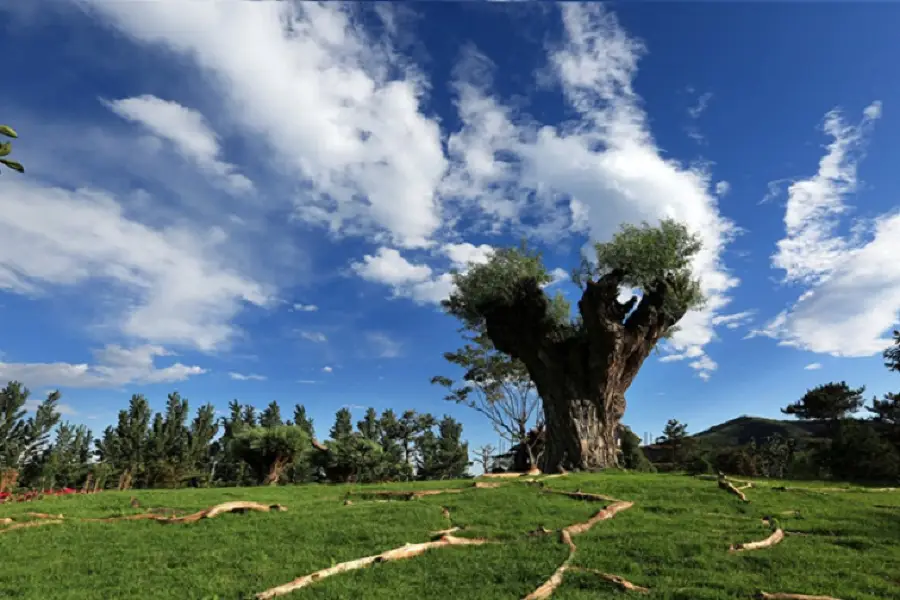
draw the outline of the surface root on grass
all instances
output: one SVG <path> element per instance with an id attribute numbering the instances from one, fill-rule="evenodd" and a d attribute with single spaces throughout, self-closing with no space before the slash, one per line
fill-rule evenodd
<path id="1" fill-rule="evenodd" d="M 62 519 L 65 517 L 61 514 L 53 515 L 51 514 L 35 512 L 27 512 L 26 515 L 37 519 Z"/>
<path id="2" fill-rule="evenodd" d="M 583 492 L 579 490 L 573 492 L 549 489 L 544 492 L 550 493 L 568 496 L 568 497 L 576 499 L 594 502 L 621 503 L 621 500 L 599 494 Z"/>
<path id="3" fill-rule="evenodd" d="M 785 538 L 785 532 L 779 527 L 777 527 L 770 536 L 763 540 L 752 542 L 734 544 L 730 546 L 729 551 L 734 552 L 759 549 L 770 547 L 779 543 Z"/>
<path id="4" fill-rule="evenodd" d="M 450 546 L 480 545 L 490 543 L 488 540 L 473 538 L 461 538 L 448 535 L 443 535 L 440 539 L 429 542 L 414 544 L 410 544 L 375 555 L 340 563 L 336 565 L 296 579 L 286 584 L 268 589 L 255 595 L 258 600 L 264 600 L 287 594 L 296 590 L 306 587 L 327 577 L 353 570 L 364 568 L 376 563 L 387 562 L 412 558 L 420 555 L 432 549 Z"/>
<path id="5" fill-rule="evenodd" d="M 760 592 L 755 595 L 756 600 L 841 600 L 831 596 L 812 595 L 789 593 L 772 593 Z"/>
<path id="6" fill-rule="evenodd" d="M 15 530 L 53 524 L 62 524 L 64 520 L 58 519 L 48 520 L 42 520 L 11 524 L 4 528 L 0 529 L 0 533 L 4 533 Z"/>
<path id="7" fill-rule="evenodd" d="M 550 597 L 553 593 L 563 582 L 564 574 L 570 567 L 571 562 L 574 558 L 577 548 L 572 540 L 572 536 L 580 534 L 589 530 L 598 522 L 612 518 L 616 514 L 633 506 L 632 502 L 618 501 L 599 511 L 587 521 L 568 526 L 561 530 L 560 535 L 561 542 L 568 546 L 569 553 L 566 559 L 544 583 L 524 598 L 524 600 L 544 600 Z M 580 497 L 581 492 L 565 493 L 565 495 L 578 494 L 572 497 Z M 597 497 L 584 499 L 598 500 Z M 587 496 L 597 496 L 589 494 Z"/>
<path id="8" fill-rule="evenodd" d="M 718 486 L 722 489 L 731 493 L 739 497 L 743 502 L 749 502 L 749 501 L 744 493 L 730 482 L 725 479 L 718 479 Z"/>
<path id="9" fill-rule="evenodd" d="M 634 591 L 642 593 L 649 593 L 649 589 L 645 587 L 637 585 L 617 575 L 605 573 L 596 569 L 591 569 L 580 567 L 573 567 L 568 570 L 576 572 L 581 572 L 593 574 L 608 582 L 615 584 L 621 589 L 627 591 Z"/>
<path id="10" fill-rule="evenodd" d="M 448 489 L 418 490 L 419 491 L 377 491 L 355 492 L 348 492 L 348 496 L 355 496 L 362 499 L 389 500 L 393 499 L 407 501 L 414 500 L 422 497 L 443 494 L 449 494 L 460 493 L 465 490 L 461 488 L 450 488 Z"/>
<path id="11" fill-rule="evenodd" d="M 88 521 L 103 522 L 110 522 L 126 520 L 154 520 L 161 523 L 192 523 L 204 519 L 210 519 L 222 514 L 236 512 L 242 513 L 248 511 L 266 512 L 275 511 L 287 511 L 286 507 L 278 504 L 268 505 L 247 501 L 234 501 L 216 505 L 199 512 L 183 516 L 167 516 L 153 513 L 149 513 L 97 519 L 83 519 Z"/>

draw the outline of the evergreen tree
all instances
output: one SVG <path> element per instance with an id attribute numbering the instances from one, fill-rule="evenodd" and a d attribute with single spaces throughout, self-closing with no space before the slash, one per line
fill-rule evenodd
<path id="1" fill-rule="evenodd" d="M 19 162 L 12 160 L 6 157 L 12 152 L 12 146 L 11 142 L 2 142 L 0 145 L 0 163 L 8 168 L 20 173 L 24 173 L 24 167 Z M 0 135 L 10 138 L 17 138 L 18 136 L 16 131 L 11 127 L 7 125 L 0 125 Z"/>
<path id="2" fill-rule="evenodd" d="M 622 466 L 626 469 L 636 471 L 654 471 L 655 469 L 640 446 L 640 437 L 635 434 L 629 427 L 623 425 L 620 432 L 622 460 Z"/>
<path id="3" fill-rule="evenodd" d="M 346 408 L 340 408 L 335 415 L 335 422 L 330 431 L 330 438 L 333 440 L 339 441 L 350 436 L 353 432 L 353 428 L 350 411 Z"/>
<path id="4" fill-rule="evenodd" d="M 244 426 L 247 427 L 257 427 L 257 415 L 255 407 L 251 405 L 244 405 L 241 419 Z"/>
<path id="5" fill-rule="evenodd" d="M 306 460 L 311 441 L 300 427 L 280 425 L 273 427 L 258 427 L 246 429 L 236 436 L 233 442 L 234 453 L 247 463 L 255 473 L 258 481 L 265 485 L 274 485 L 282 481 L 289 467 L 293 464 Z"/>
<path id="6" fill-rule="evenodd" d="M 357 428 L 361 435 L 366 439 L 374 441 L 380 441 L 381 437 L 381 425 L 377 413 L 374 408 L 369 407 L 367 410 L 364 418 L 357 423 Z"/>
<path id="7" fill-rule="evenodd" d="M 801 419 L 808 420 L 820 419 L 832 422 L 847 418 L 850 414 L 855 413 L 863 404 L 862 394 L 866 390 L 864 386 L 857 389 L 850 388 L 845 381 L 838 383 L 830 383 L 818 386 L 807 391 L 800 400 L 782 409 L 782 413 L 796 416 Z"/>
<path id="8" fill-rule="evenodd" d="M 687 437 L 687 424 L 683 424 L 675 419 L 670 419 L 664 428 L 663 435 L 656 440 L 658 444 L 662 444 L 669 449 L 670 462 L 674 465 L 681 465 L 685 457 L 685 441 Z"/>
<path id="9" fill-rule="evenodd" d="M 419 450 L 417 475 L 421 479 L 451 479 L 465 477 L 469 463 L 468 456 L 468 444 L 461 441 L 462 425 L 446 414 L 438 424 L 438 432 L 436 436 L 430 427 L 423 429 L 417 443 Z"/>
<path id="10" fill-rule="evenodd" d="M 261 427 L 270 428 L 276 427 L 284 425 L 281 415 L 279 406 L 276 401 L 272 401 L 263 411 L 258 422 Z"/>
<path id="11" fill-rule="evenodd" d="M 300 404 L 296 404 L 294 410 L 294 420 L 293 418 L 294 425 L 299 427 L 305 431 L 311 440 L 315 438 L 315 434 L 313 420 L 307 416 L 306 408 Z"/>

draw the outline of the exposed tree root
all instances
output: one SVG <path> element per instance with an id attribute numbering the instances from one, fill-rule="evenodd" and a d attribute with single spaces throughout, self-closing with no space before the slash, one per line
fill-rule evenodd
<path id="1" fill-rule="evenodd" d="M 0 525 L 8 525 L 13 523 L 13 519 L 8 517 L 6 518 L 0 518 Z"/>
<path id="2" fill-rule="evenodd" d="M 573 524 L 560 531 L 561 542 L 567 545 L 569 549 L 569 554 L 565 561 L 557 569 L 548 580 L 524 598 L 524 600 L 543 600 L 550 597 L 557 588 L 562 584 L 565 572 L 569 569 L 577 548 L 572 540 L 572 536 L 586 532 L 598 522 L 612 518 L 616 514 L 633 506 L 632 502 L 619 501 L 599 511 L 586 522 Z M 586 499 L 593 500 L 600 500 L 597 495 L 588 494 Z M 579 492 L 569 493 L 561 492 L 572 497 L 581 497 Z"/>
<path id="3" fill-rule="evenodd" d="M 886 487 L 888 488 L 848 488 L 820 487 L 816 488 L 812 487 L 800 487 L 774 486 L 771 490 L 778 491 L 789 491 L 800 492 L 819 493 L 842 492 L 857 492 L 861 493 L 882 492 L 891 492 L 896 491 L 900 488 Z"/>
<path id="4" fill-rule="evenodd" d="M 24 513 L 31 517 L 38 519 L 62 519 L 65 517 L 61 514 L 53 515 L 45 513 L 31 512 Z"/>
<path id="5" fill-rule="evenodd" d="M 770 547 L 781 542 L 785 536 L 785 532 L 778 526 L 769 537 L 760 541 L 734 544 L 730 546 L 729 551 L 734 552 L 759 549 Z"/>
<path id="6" fill-rule="evenodd" d="M 788 593 L 768 593 L 760 591 L 754 596 L 758 600 L 841 600 L 831 596 L 812 595 Z"/>
<path id="7" fill-rule="evenodd" d="M 422 497 L 435 495 L 460 493 L 465 490 L 462 488 L 450 488 L 448 489 L 420 490 L 414 491 L 376 491 L 354 492 L 348 492 L 348 500 L 350 495 L 365 499 L 400 500 L 407 501 L 414 500 Z"/>
<path id="8" fill-rule="evenodd" d="M 598 576 L 602 579 L 616 585 L 626 591 L 634 591 L 642 593 L 649 593 L 649 589 L 632 583 L 629 581 L 617 575 L 605 573 L 598 570 L 579 567 L 571 567 L 569 571 L 590 573 Z"/>
<path id="9" fill-rule="evenodd" d="M 137 520 L 154 520 L 161 523 L 192 523 L 204 519 L 209 519 L 225 513 L 253 511 L 263 512 L 276 511 L 287 511 L 286 507 L 278 504 L 268 505 L 247 501 L 234 501 L 216 505 L 208 509 L 184 516 L 168 516 L 150 513 L 95 519 L 82 519 L 86 521 L 99 522 L 107 522 Z"/>
<path id="10" fill-rule="evenodd" d="M 514 478 L 523 477 L 528 475 L 527 473 L 513 472 L 503 472 L 501 473 L 487 473 L 477 476 L 480 478 Z"/>
<path id="11" fill-rule="evenodd" d="M 0 533 L 4 533 L 15 530 L 53 524 L 60 524 L 64 521 L 60 519 L 55 519 L 53 520 L 42 520 L 11 524 L 4 528 L 0 529 Z"/>
<path id="12" fill-rule="evenodd" d="M 604 502 L 621 503 L 621 500 L 598 494 L 592 493 L 582 492 L 579 490 L 573 492 L 549 489 L 544 492 L 568 496 L 572 498 L 594 502 Z"/>
<path id="13" fill-rule="evenodd" d="M 492 482 L 474 481 L 473 487 L 477 489 L 488 488 L 497 488 L 502 486 L 505 484 L 498 482 Z"/>
<path id="14" fill-rule="evenodd" d="M 436 537 L 438 538 L 455 533 L 462 529 L 459 527 L 455 526 L 446 529 L 433 532 L 430 533 L 431 537 Z"/>
<path id="15" fill-rule="evenodd" d="M 748 482 L 740 486 L 736 486 L 736 490 L 741 490 L 748 489 L 753 487 L 753 483 L 752 482 Z"/>
<path id="16" fill-rule="evenodd" d="M 420 555 L 429 550 L 449 546 L 480 545 L 488 543 L 488 540 L 480 539 L 460 538 L 449 535 L 444 535 L 440 539 L 429 542 L 414 544 L 410 544 L 378 554 L 342 563 L 336 565 L 299 578 L 286 584 L 268 589 L 255 595 L 258 600 L 264 600 L 283 595 L 308 586 L 325 578 L 349 571 L 364 568 L 376 563 L 387 562 L 412 558 Z"/>
<path id="17" fill-rule="evenodd" d="M 743 502 L 749 502 L 746 496 L 741 490 L 737 488 L 730 482 L 725 479 L 718 479 L 718 486 L 722 489 L 731 493 L 739 497 Z"/>

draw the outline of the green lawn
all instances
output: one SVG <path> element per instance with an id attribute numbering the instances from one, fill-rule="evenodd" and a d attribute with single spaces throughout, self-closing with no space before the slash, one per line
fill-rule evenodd
<path id="1" fill-rule="evenodd" d="M 460 536 L 489 538 L 502 544 L 437 549 L 415 558 L 337 575 L 283 597 L 291 600 L 333 598 L 456 598 L 493 600 L 522 598 L 548 578 L 568 554 L 558 535 L 528 536 L 536 528 L 558 529 L 589 518 L 604 505 L 542 492 L 537 486 L 507 481 L 497 489 L 474 489 L 469 482 L 368 486 L 364 489 L 466 488 L 462 493 L 388 502 L 357 500 L 345 507 L 345 493 L 362 487 L 314 485 L 294 487 L 159 491 L 105 492 L 91 496 L 55 498 L 24 504 L 0 505 L 0 516 L 22 520 L 27 511 L 65 514 L 65 523 L 0 534 L 0 599 L 240 599 L 336 563 L 431 539 L 429 532 L 449 527 L 440 507 L 448 507 L 453 525 L 463 527 Z M 648 596 L 625 592 L 589 573 L 569 572 L 554 599 L 597 599 L 635 597 L 690 600 L 752 598 L 757 590 L 827 595 L 847 600 L 900 598 L 900 492 L 831 492 L 775 491 L 771 484 L 748 490 L 749 505 L 717 488 L 716 483 L 683 476 L 611 473 L 599 475 L 574 475 L 546 480 L 547 488 L 593 492 L 635 502 L 634 506 L 573 539 L 578 546 L 573 565 L 613 573 L 652 590 Z M 141 512 L 128 506 L 132 494 L 145 506 L 198 510 L 233 499 L 285 504 L 289 512 L 230 514 L 192 524 L 162 524 L 149 521 L 79 522 L 76 517 L 100 517 Z M 771 533 L 760 518 L 774 514 L 784 529 L 809 535 L 790 535 L 776 547 L 733 554 L 726 551 L 731 543 L 763 539 Z"/>

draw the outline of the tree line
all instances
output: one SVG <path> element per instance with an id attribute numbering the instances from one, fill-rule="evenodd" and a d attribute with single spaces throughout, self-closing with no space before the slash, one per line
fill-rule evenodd
<path id="1" fill-rule="evenodd" d="M 90 491 L 102 489 L 171 488 L 186 486 L 232 486 L 316 482 L 374 482 L 420 479 L 443 479 L 467 476 L 469 445 L 462 438 L 462 425 L 447 415 L 438 421 L 433 415 L 409 410 L 399 415 L 389 408 L 379 415 L 373 407 L 354 425 L 350 409 L 338 409 L 327 440 L 319 442 L 304 406 L 297 403 L 290 418 L 283 418 L 279 404 L 273 401 L 261 411 L 233 399 L 225 416 L 218 418 L 212 404 L 201 405 L 191 419 L 188 401 L 176 392 L 169 394 L 164 410 L 154 413 L 144 395 L 132 395 L 127 408 L 120 410 L 116 424 L 106 427 L 96 439 L 87 427 L 60 421 L 59 392 L 53 392 L 40 402 L 30 417 L 26 410 L 31 392 L 20 383 L 12 381 L 0 391 L 0 492 L 21 487 L 35 489 L 75 488 Z"/>
<path id="2" fill-rule="evenodd" d="M 729 448 L 706 448 L 702 442 L 687 435 L 686 426 L 673 419 L 668 422 L 662 436 L 655 441 L 664 451 L 661 464 L 670 469 L 682 469 L 695 473 L 709 473 L 715 471 L 744 476 L 798 479 L 807 478 L 897 482 L 900 478 L 900 393 L 887 393 L 881 398 L 873 397 L 867 406 L 864 396 L 865 386 L 854 388 L 843 381 L 826 383 L 808 390 L 799 400 L 781 408 L 782 413 L 816 425 L 820 434 L 806 439 L 790 438 L 777 433 L 760 440 L 753 439 L 747 444 Z M 892 345 L 883 352 L 886 368 L 900 373 L 900 332 L 895 331 Z M 859 418 L 862 408 L 866 418 Z"/>

